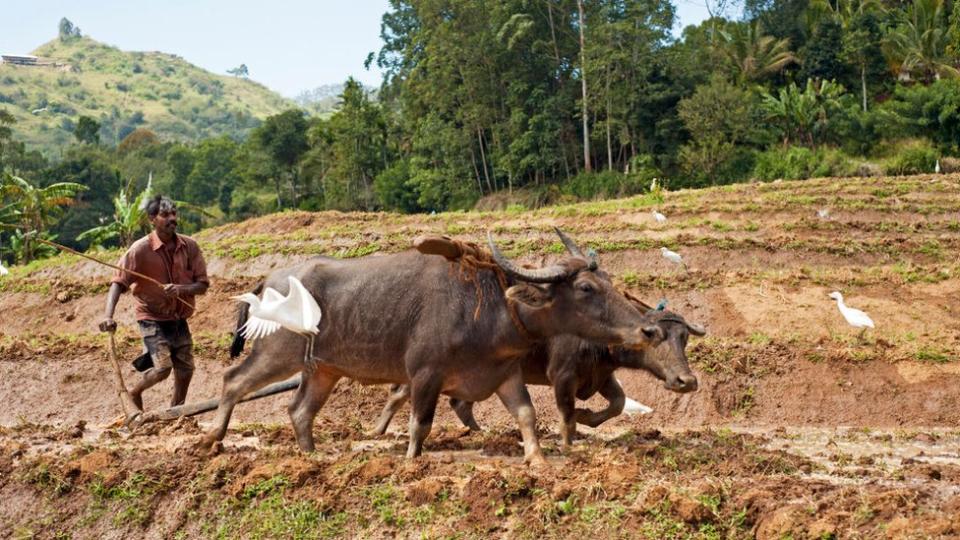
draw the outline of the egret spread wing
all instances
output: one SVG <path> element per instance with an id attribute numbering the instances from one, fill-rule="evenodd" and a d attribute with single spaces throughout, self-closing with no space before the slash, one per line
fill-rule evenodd
<path id="1" fill-rule="evenodd" d="M 282 326 L 277 322 L 265 319 L 255 316 L 250 316 L 245 324 L 241 328 L 241 332 L 244 338 L 252 340 L 258 339 L 265 336 L 273 333 Z"/>
<path id="2" fill-rule="evenodd" d="M 313 333 L 317 333 L 317 326 L 321 318 L 321 310 L 314 297 L 296 277 L 290 276 L 289 279 L 291 292 L 290 296 L 291 308 L 293 312 L 300 315 L 300 322 L 304 331 Z"/>

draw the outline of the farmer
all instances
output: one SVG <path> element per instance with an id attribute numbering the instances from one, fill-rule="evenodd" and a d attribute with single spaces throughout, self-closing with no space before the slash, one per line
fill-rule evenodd
<path id="1" fill-rule="evenodd" d="M 102 332 L 114 332 L 117 326 L 113 316 L 119 296 L 129 288 L 137 302 L 136 315 L 145 350 L 153 365 L 144 371 L 141 381 L 130 391 L 136 407 L 143 411 L 142 392 L 167 378 L 172 370 L 175 376 L 171 406 L 184 404 L 194 369 L 192 350 L 192 337 L 186 320 L 194 313 L 195 296 L 205 294 L 209 285 L 205 262 L 197 242 L 191 238 L 177 233 L 177 210 L 173 201 L 165 196 L 158 195 L 148 200 L 145 211 L 154 229 L 150 234 L 133 243 L 119 261 L 118 266 L 149 276 L 164 284 L 163 288 L 131 273 L 118 270 L 111 283 L 106 302 L 105 319 L 98 325 Z"/>

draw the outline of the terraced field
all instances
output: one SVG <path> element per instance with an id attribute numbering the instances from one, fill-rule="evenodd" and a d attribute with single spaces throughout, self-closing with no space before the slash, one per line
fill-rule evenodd
<path id="1" fill-rule="evenodd" d="M 282 213 L 197 234 L 215 281 L 192 321 L 199 365 L 189 399 L 217 397 L 234 319 L 230 296 L 248 289 L 266 272 L 320 254 L 349 258 L 406 250 L 415 236 L 431 232 L 478 242 L 491 230 L 507 254 L 534 265 L 562 253 L 552 227 L 560 227 L 599 252 L 602 265 L 622 287 L 653 303 L 665 297 L 670 308 L 707 327 L 708 335 L 687 347 L 702 387 L 696 394 L 673 395 L 644 373 L 617 373 L 630 396 L 654 408 L 652 415 L 616 418 L 597 429 L 582 428 L 583 438 L 568 455 L 559 453 L 553 397 L 546 388 L 532 388 L 551 469 L 542 471 L 523 467 L 515 424 L 495 399 L 476 406 L 483 433 L 464 436 L 454 415 L 442 406 L 423 459 L 403 460 L 405 421 L 381 439 L 364 438 L 385 398 L 385 389 L 342 382 L 318 417 L 316 454 L 298 455 L 286 417 L 284 395 L 239 406 L 223 454 L 209 459 L 186 451 L 199 428 L 193 419 L 131 434 L 105 426 L 118 414 L 102 335 L 95 334 L 110 270 L 70 256 L 15 269 L 0 285 L 0 499 L 0 537 L 119 537 L 564 537 L 583 534 L 633 538 L 823 538 L 838 537 L 949 538 L 960 532 L 960 175 L 825 179 L 682 191 L 536 210 L 405 216 L 392 214 Z M 859 340 L 826 295 L 835 289 L 874 318 L 878 327 Z M 119 313 L 121 350 L 132 359 L 139 351 L 130 300 L 123 299 Z M 661 245 L 683 254 L 687 269 L 674 266 L 659 255 Z M 170 390 L 166 386 L 145 396 L 148 409 L 163 406 Z M 669 216 L 666 223 L 655 223 L 653 208 Z"/>

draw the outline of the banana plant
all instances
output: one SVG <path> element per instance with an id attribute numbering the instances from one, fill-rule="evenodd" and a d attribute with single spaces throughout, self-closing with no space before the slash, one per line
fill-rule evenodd
<path id="1" fill-rule="evenodd" d="M 840 107 L 839 99 L 844 91 L 843 86 L 835 82 L 825 80 L 816 85 L 812 79 L 808 79 L 806 87 L 802 90 L 794 83 L 780 89 L 777 97 L 765 92 L 762 105 L 768 119 L 778 124 L 782 131 L 784 144 L 797 143 L 813 147 L 826 131 L 832 114 Z"/>
<path id="2" fill-rule="evenodd" d="M 126 186 L 120 190 L 117 196 L 113 198 L 114 210 L 113 221 L 85 231 L 76 237 L 78 241 L 90 241 L 90 246 L 101 246 L 107 241 L 117 238 L 122 247 L 129 247 L 138 235 L 149 228 L 149 221 L 146 213 L 145 206 L 152 193 L 152 178 L 143 191 L 131 198 L 132 182 L 128 182 Z"/>
<path id="3" fill-rule="evenodd" d="M 0 178 L 0 200 L 7 204 L 1 209 L 5 217 L 4 228 L 15 228 L 21 231 L 18 260 L 24 263 L 32 261 L 40 254 L 37 243 L 28 233 L 32 232 L 42 236 L 47 227 L 58 220 L 66 206 L 71 206 L 76 203 L 76 194 L 89 188 L 85 185 L 69 182 L 59 182 L 41 188 L 20 177 L 7 174 Z"/>

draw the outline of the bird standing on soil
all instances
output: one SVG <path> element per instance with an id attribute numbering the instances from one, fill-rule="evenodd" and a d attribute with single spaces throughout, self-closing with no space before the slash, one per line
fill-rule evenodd
<path id="1" fill-rule="evenodd" d="M 672 251 L 665 247 L 661 247 L 661 253 L 664 258 L 671 262 L 682 266 L 686 271 L 686 267 L 683 261 L 681 256 L 676 252 Z"/>
<path id="2" fill-rule="evenodd" d="M 863 335 L 867 328 L 875 328 L 874 323 L 870 317 L 863 311 L 849 307 L 844 304 L 843 296 L 840 292 L 834 291 L 829 294 L 829 297 L 836 300 L 838 308 L 845 319 L 852 327 L 861 329 L 859 336 L 862 340 Z"/>
<path id="3" fill-rule="evenodd" d="M 2 262 L 0 262 L 0 276 L 4 276 L 9 274 L 9 273 L 8 269 L 3 266 Z"/>
<path id="4" fill-rule="evenodd" d="M 941 173 L 941 169 L 939 161 L 939 159 L 937 159 L 935 165 L 935 172 L 936 174 L 940 174 Z"/>
<path id="5" fill-rule="evenodd" d="M 825 208 L 817 210 L 817 214 L 820 219 L 828 219 L 830 213 L 829 209 Z"/>
<path id="6" fill-rule="evenodd" d="M 318 327 L 321 317 L 321 309 L 312 295 L 296 277 L 288 275 L 289 290 L 285 297 L 273 288 L 266 287 L 261 298 L 250 292 L 230 298 L 235 300 L 247 302 L 250 306 L 248 319 L 239 330 L 246 339 L 257 339 L 271 334 L 282 327 L 308 338 L 308 345 L 304 354 L 304 361 L 307 362 L 312 354 L 313 340 L 318 331 Z"/>
<path id="7" fill-rule="evenodd" d="M 666 222 L 667 219 L 665 215 L 655 210 L 652 213 L 652 214 L 654 218 L 657 223 L 662 223 Z"/>

